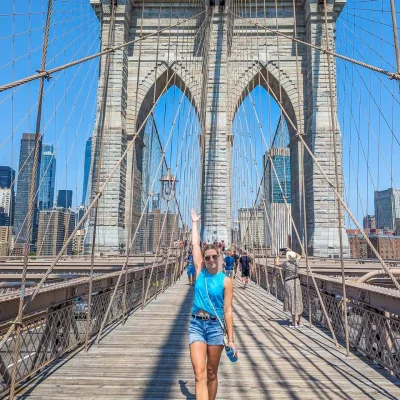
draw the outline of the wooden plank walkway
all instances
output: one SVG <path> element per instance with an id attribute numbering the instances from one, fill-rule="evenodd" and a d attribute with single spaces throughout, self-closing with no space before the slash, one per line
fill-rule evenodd
<path id="1" fill-rule="evenodd" d="M 254 284 L 244 290 L 236 280 L 234 305 L 235 313 L 235 329 L 240 361 L 233 365 L 223 353 L 220 367 L 218 399 L 320 399 L 400 399 L 400 382 L 365 358 L 354 355 L 348 358 L 330 342 L 328 336 L 318 328 L 310 329 L 306 327 L 296 330 L 287 327 L 288 316 L 282 312 L 282 305 Z M 188 346 L 188 325 L 193 289 L 187 285 L 185 277 L 141 311 L 134 312 L 124 326 L 117 326 L 97 345 L 93 346 L 88 353 L 82 351 L 66 360 L 46 373 L 46 377 L 30 384 L 18 398 L 23 399 L 108 399 L 194 399 L 194 381 Z"/>

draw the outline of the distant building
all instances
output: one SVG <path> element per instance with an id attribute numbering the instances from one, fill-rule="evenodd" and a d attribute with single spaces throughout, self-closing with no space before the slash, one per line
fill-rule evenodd
<path id="1" fill-rule="evenodd" d="M 29 206 L 32 176 L 33 176 L 34 156 L 35 138 L 35 134 L 24 133 L 21 140 L 19 163 L 19 170 L 17 190 L 17 194 L 15 202 L 14 233 L 16 236 L 16 245 L 25 243 L 26 239 L 27 221 Z M 32 232 L 29 239 L 32 246 L 36 243 L 37 233 L 38 211 L 36 197 L 33 218 Z M 34 192 L 38 193 L 40 170 L 40 166 L 42 146 L 42 139 L 40 135 L 39 144 L 39 155 L 36 175 L 36 179 L 34 183 Z"/>
<path id="2" fill-rule="evenodd" d="M 83 254 L 84 250 L 84 245 L 85 229 L 79 229 L 74 236 L 72 246 L 72 251 L 74 255 L 76 255 Z"/>
<path id="3" fill-rule="evenodd" d="M 152 199 L 152 210 L 160 209 L 160 195 L 159 193 L 157 194 L 153 194 Z"/>
<path id="4" fill-rule="evenodd" d="M 161 247 L 169 247 L 172 239 L 172 243 L 179 239 L 179 231 L 178 227 L 179 219 L 179 215 L 174 213 L 168 213 L 168 216 L 159 209 L 155 209 L 154 211 L 148 213 L 147 228 L 147 252 L 155 253 L 159 242 Z M 140 232 L 140 250 L 144 253 L 146 245 L 146 228 L 143 222 Z M 165 216 L 167 218 L 163 232 L 161 232 Z M 160 250 L 159 254 L 161 254 Z"/>
<path id="5" fill-rule="evenodd" d="M 12 206 L 13 198 L 12 189 L 8 188 L 0 188 L 0 226 L 12 226 Z"/>
<path id="6" fill-rule="evenodd" d="M 82 198 L 81 205 L 86 205 L 87 207 L 88 195 L 88 191 L 90 175 L 91 161 L 92 139 L 92 137 L 91 137 L 87 139 L 85 147 L 84 169 L 83 184 Z"/>
<path id="7" fill-rule="evenodd" d="M 276 254 L 280 247 L 290 247 L 291 239 L 291 222 L 290 218 L 291 208 L 291 192 L 290 151 L 288 148 L 270 148 L 269 155 L 272 160 L 272 164 L 267 152 L 264 156 L 264 195 L 268 216 L 265 220 L 265 225 L 266 245 L 272 249 L 272 254 Z M 273 247 L 274 243 L 275 249 Z"/>
<path id="8" fill-rule="evenodd" d="M 0 256 L 3 257 L 8 256 L 11 247 L 12 241 L 12 227 L 8 226 L 0 226 Z"/>
<path id="9" fill-rule="evenodd" d="M 53 145 L 47 144 L 42 144 L 42 152 L 40 170 L 40 179 L 39 183 L 40 185 L 38 198 L 39 210 L 49 209 L 53 208 L 54 202 L 55 185 L 56 169 L 56 162 Z"/>
<path id="10" fill-rule="evenodd" d="M 87 207 L 83 205 L 77 207 L 76 214 L 76 224 L 78 224 L 80 222 L 84 215 L 87 209 Z M 85 221 L 84 221 L 81 226 L 82 230 L 85 224 Z"/>
<path id="11" fill-rule="evenodd" d="M 376 223 L 376 227 L 380 229 L 384 227 L 394 231 L 396 230 L 396 219 L 400 219 L 400 190 L 389 188 L 390 189 L 379 191 L 375 191 L 375 195 L 374 200 Z"/>
<path id="12" fill-rule="evenodd" d="M 253 208 L 240 208 L 238 211 L 239 231 L 239 235 L 240 241 L 242 246 L 246 246 L 246 248 L 255 247 L 264 247 L 266 239 L 265 236 L 265 213 L 263 207 L 255 207 Z"/>
<path id="13" fill-rule="evenodd" d="M 363 228 L 367 230 L 374 229 L 376 229 L 376 222 L 375 215 L 366 215 L 363 219 Z"/>
<path id="14" fill-rule="evenodd" d="M 0 193 L 2 189 L 10 189 L 10 194 L 7 194 L 7 198 L 9 195 L 9 200 L 7 200 L 8 206 L 2 205 L 1 194 L 0 195 L 0 207 L 4 207 L 8 215 L 11 227 L 14 223 L 15 209 L 15 189 L 14 191 L 15 183 L 15 171 L 11 167 L 5 166 L 0 166 Z M 9 193 L 8 191 L 4 193 Z"/>
<path id="15" fill-rule="evenodd" d="M 369 235 L 369 239 L 378 252 L 382 258 L 387 259 L 400 259 L 400 236 L 378 235 Z M 358 234 L 359 235 L 349 235 L 350 253 L 352 258 L 376 258 L 376 257 L 372 250 L 362 235 Z"/>
<path id="16" fill-rule="evenodd" d="M 40 211 L 39 218 L 38 240 L 36 247 L 38 256 L 54 256 L 58 255 L 66 241 L 72 233 L 75 227 L 75 213 L 70 210 L 62 208 L 57 208 L 50 210 L 44 210 Z M 71 241 L 64 253 L 66 255 L 72 255 L 72 241 Z"/>
<path id="17" fill-rule="evenodd" d="M 58 190 L 57 199 L 57 205 L 56 203 L 57 208 L 61 207 L 62 208 L 69 209 L 72 207 L 72 203 L 73 191 L 71 190 Z"/>

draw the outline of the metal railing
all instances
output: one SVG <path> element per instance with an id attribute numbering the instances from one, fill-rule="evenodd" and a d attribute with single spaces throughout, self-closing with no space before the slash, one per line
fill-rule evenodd
<path id="1" fill-rule="evenodd" d="M 346 285 L 348 289 L 348 300 L 346 306 L 348 318 L 350 346 L 383 367 L 396 376 L 400 378 L 400 293 L 395 290 L 349 281 Z M 322 298 L 334 331 L 338 338 L 345 340 L 343 300 L 341 293 L 341 283 L 340 279 L 319 275 L 315 275 Z M 284 297 L 284 284 L 280 268 L 256 263 L 252 280 L 265 289 L 278 300 L 283 301 Z M 315 289 L 312 285 L 311 279 L 307 282 L 307 273 L 300 272 L 300 278 L 304 309 L 304 314 L 310 317 L 308 312 L 311 308 L 311 322 L 328 329 L 328 325 Z"/>
<path id="2" fill-rule="evenodd" d="M 87 300 L 88 294 L 76 294 L 80 291 L 72 286 L 68 290 L 69 295 L 67 300 L 55 303 L 51 300 L 54 296 L 49 296 L 48 306 L 44 307 L 41 300 L 41 308 L 31 312 L 24 317 L 21 333 L 16 381 L 19 382 L 31 376 L 41 369 L 72 350 L 82 346 L 85 342 L 88 305 Z M 124 312 L 129 313 L 151 300 L 162 290 L 170 286 L 180 277 L 183 267 L 182 258 L 171 260 L 166 266 L 164 262 L 158 265 L 156 273 L 151 273 L 151 267 L 145 267 L 145 282 L 143 282 L 143 268 L 138 268 L 133 271 L 128 271 L 128 277 L 125 310 L 123 306 L 124 292 L 124 282 L 119 286 L 114 297 L 112 295 L 115 288 L 115 282 L 112 277 L 116 274 L 104 274 L 101 278 L 103 282 L 108 280 L 110 286 L 93 286 L 96 291 L 92 295 L 92 302 L 90 332 L 90 337 L 93 339 L 99 331 L 107 309 L 112 302 L 105 326 L 109 326 L 122 320 Z M 16 335 L 11 335 L 0 349 L 0 396 L 8 392 L 11 380 L 11 374 L 14 367 L 13 356 L 16 339 Z M 0 341 L 9 328 L 12 320 L 0 324 Z M 150 285 L 146 299 L 142 299 L 143 287 Z M 0 315 L 3 308 L 7 307 L 8 302 L 2 302 L 0 306 Z"/>

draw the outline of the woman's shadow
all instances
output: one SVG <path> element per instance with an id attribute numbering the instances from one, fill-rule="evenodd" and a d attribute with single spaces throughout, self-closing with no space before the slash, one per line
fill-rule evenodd
<path id="1" fill-rule="evenodd" d="M 180 388 L 183 395 L 186 396 L 186 399 L 194 399 L 196 398 L 195 394 L 191 393 L 186 386 L 187 382 L 188 381 L 179 380 L 178 383 L 179 381 Z"/>

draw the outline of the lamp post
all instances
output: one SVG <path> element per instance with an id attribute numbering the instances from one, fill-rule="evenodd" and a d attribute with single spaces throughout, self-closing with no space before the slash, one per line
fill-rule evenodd
<path id="1" fill-rule="evenodd" d="M 178 181 L 175 176 L 171 174 L 171 170 L 169 167 L 167 170 L 167 174 L 163 176 L 160 180 L 161 184 L 161 195 L 165 200 L 170 201 L 174 197 L 175 193 L 175 188 L 176 184 Z"/>

